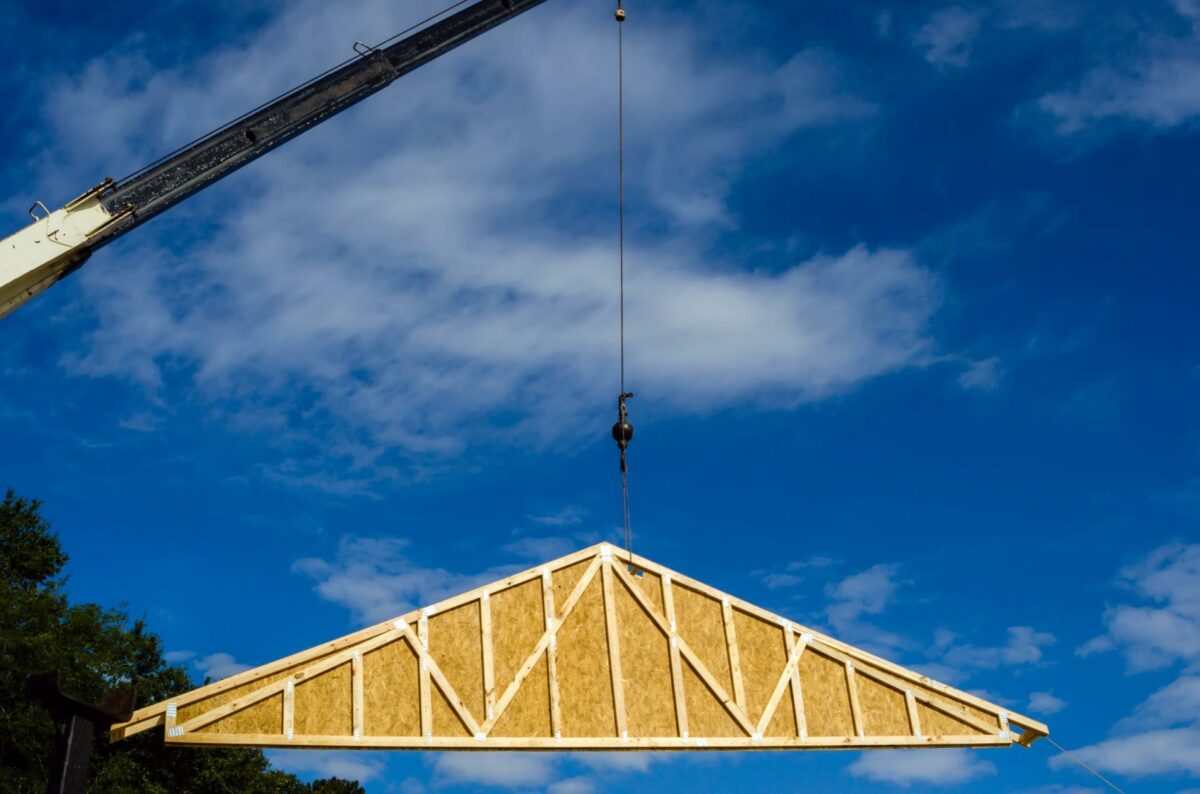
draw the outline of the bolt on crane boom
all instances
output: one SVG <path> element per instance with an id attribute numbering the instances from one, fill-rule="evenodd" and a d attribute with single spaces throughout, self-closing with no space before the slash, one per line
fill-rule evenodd
<path id="1" fill-rule="evenodd" d="M 394 80 L 500 24 L 544 2 L 540 0 L 481 0 L 389 45 L 378 48 L 355 44 L 357 56 L 241 117 L 120 181 L 108 178 L 52 213 L 39 201 L 29 210 L 34 222 L 0 242 L 0 318 L 4 316 L 83 265 L 94 251 L 273 149 L 391 84 Z"/>

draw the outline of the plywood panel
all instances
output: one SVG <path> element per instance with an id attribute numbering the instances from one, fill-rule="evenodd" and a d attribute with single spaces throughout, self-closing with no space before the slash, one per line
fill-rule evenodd
<path id="1" fill-rule="evenodd" d="M 352 734 L 352 718 L 351 663 L 347 662 L 327 672 L 295 685 L 295 734 L 300 735 L 337 735 L 348 736 Z"/>
<path id="2" fill-rule="evenodd" d="M 740 728 L 724 707 L 690 665 L 686 661 L 683 665 L 684 690 L 687 709 L 690 737 L 745 737 L 746 733 Z"/>
<path id="3" fill-rule="evenodd" d="M 777 685 L 781 673 L 787 661 L 786 645 L 782 626 L 769 623 L 735 608 L 733 615 L 740 652 L 739 656 L 747 710 L 752 722 L 757 723 Z M 772 725 L 772 729 L 785 730 L 783 726 Z M 783 715 L 776 711 L 776 719 L 782 719 Z"/>
<path id="4" fill-rule="evenodd" d="M 688 587 L 673 583 L 673 590 L 678 627 L 678 631 L 704 665 L 729 693 L 733 693 L 734 689 L 730 670 L 721 603 Z"/>
<path id="5" fill-rule="evenodd" d="M 498 690 L 504 692 L 545 631 L 542 586 L 540 579 L 535 579 L 521 585 L 501 591 L 491 596 L 490 601 L 492 614 L 495 675 Z"/>
<path id="6" fill-rule="evenodd" d="M 639 586 L 642 592 L 652 601 L 659 612 L 663 612 L 661 576 L 644 569 L 642 575 L 632 577 Z"/>
<path id="7" fill-rule="evenodd" d="M 842 664 L 820 655 L 810 648 L 801 654 L 799 666 L 809 736 L 854 736 L 854 728 L 846 682 L 845 668 Z"/>
<path id="8" fill-rule="evenodd" d="M 282 730 L 282 693 L 269 698 L 200 729 L 201 732 L 229 734 L 280 734 Z"/>
<path id="9" fill-rule="evenodd" d="M 452 708 L 440 689 L 435 685 L 433 689 L 431 702 L 433 735 L 445 737 L 470 737 L 472 734 L 462 722 Z"/>
<path id="10" fill-rule="evenodd" d="M 668 641 L 621 583 L 613 586 L 618 622 L 619 642 L 629 734 L 636 736 L 677 736 Z"/>
<path id="11" fill-rule="evenodd" d="M 421 733 L 418 692 L 418 659 L 406 642 L 398 641 L 363 655 L 364 673 L 364 734 L 370 736 L 417 736 Z"/>
<path id="12" fill-rule="evenodd" d="M 590 564 L 590 560 L 583 561 L 554 571 L 552 575 L 552 583 L 554 594 L 554 602 L 559 611 Z"/>
<path id="13" fill-rule="evenodd" d="M 177 712 L 177 719 L 179 723 L 183 723 L 214 708 L 219 707 L 252 693 L 265 685 L 285 679 L 302 668 L 298 666 L 266 676 L 260 681 L 234 688 L 228 691 L 186 706 L 180 707 Z"/>
<path id="14" fill-rule="evenodd" d="M 551 737 L 547 659 L 543 655 L 505 711 L 499 718 L 493 731 L 494 735 L 504 737 Z"/>
<path id="15" fill-rule="evenodd" d="M 482 650 L 479 603 L 475 601 L 443 613 L 436 613 L 428 619 L 429 643 L 429 653 L 472 715 L 480 719 L 484 713 L 484 697 L 482 663 Z"/>
<path id="16" fill-rule="evenodd" d="M 588 586 L 573 612 L 558 632 L 558 652 L 557 667 L 561 705 L 563 714 L 563 735 L 579 737 L 617 736 L 609 666 L 601 578 L 598 574 Z"/>
<path id="17" fill-rule="evenodd" d="M 962 735 L 971 735 L 980 733 L 976 728 L 942 713 L 941 711 L 933 709 L 923 703 L 918 702 L 917 709 L 923 735 L 927 737 Z"/>
<path id="18" fill-rule="evenodd" d="M 864 722 L 864 731 L 867 736 L 908 736 L 912 735 L 908 717 L 907 704 L 903 693 L 874 681 L 865 675 L 858 675 L 857 679 L 860 707 Z"/>

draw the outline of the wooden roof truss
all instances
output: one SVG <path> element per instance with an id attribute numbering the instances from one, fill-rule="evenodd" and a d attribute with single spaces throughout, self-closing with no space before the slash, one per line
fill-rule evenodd
<path id="1" fill-rule="evenodd" d="M 587 750 L 842 749 L 1027 745 L 1048 732 L 1046 726 L 794 623 L 638 556 L 636 576 L 626 551 L 602 544 L 138 711 L 129 722 L 112 728 L 113 741 L 162 725 L 167 744 L 337 748 Z"/>

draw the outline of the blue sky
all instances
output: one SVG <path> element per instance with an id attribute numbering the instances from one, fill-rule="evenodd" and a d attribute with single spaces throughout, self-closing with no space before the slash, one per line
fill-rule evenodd
<path id="1" fill-rule="evenodd" d="M 1012 0 L 972 3 L 755 3 L 628 3 L 629 377 L 638 436 L 631 450 L 635 550 L 701 580 L 1049 722 L 1055 738 L 1133 792 L 1200 788 L 1200 448 L 1195 197 L 1200 168 L 1200 3 L 1190 0 L 1122 4 Z M 197 680 L 261 663 L 614 534 L 621 515 L 611 425 L 616 384 L 615 35 L 607 4 L 549 0 L 104 249 L 81 271 L 0 323 L 2 483 L 43 501 L 70 554 L 71 594 L 143 613 Z M 56 207 L 107 175 L 119 177 L 349 55 L 352 42 L 381 40 L 436 7 L 432 2 L 301 2 L 283 3 L 5 4 L 0 218 L 15 232 L 34 198 Z M 490 789 L 584 794 L 613 789 L 776 790 L 782 775 L 818 790 L 1099 791 L 1043 742 L 1028 751 L 655 757 L 275 753 L 277 764 L 305 774 L 356 774 L 373 793 Z"/>

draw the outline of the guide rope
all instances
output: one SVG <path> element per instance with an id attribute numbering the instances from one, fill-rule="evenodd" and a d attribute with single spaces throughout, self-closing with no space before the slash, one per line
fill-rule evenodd
<path id="1" fill-rule="evenodd" d="M 625 546 L 632 560 L 632 532 L 626 450 L 633 437 L 634 429 L 628 418 L 627 400 L 635 396 L 626 390 L 625 371 L 625 354 L 624 247 L 625 225 L 624 173 L 623 26 L 626 16 L 621 0 L 617 0 L 617 6 L 614 16 L 617 22 L 618 38 L 618 185 L 619 269 L 619 345 L 620 389 L 618 399 L 618 418 L 612 429 L 612 435 L 619 448 L 622 497 L 622 512 Z"/>
<path id="2" fill-rule="evenodd" d="M 1113 783 L 1089 766 L 1077 756 L 1064 748 L 1048 736 L 1045 737 L 1047 742 L 1114 791 L 1119 794 L 1125 793 Z"/>

